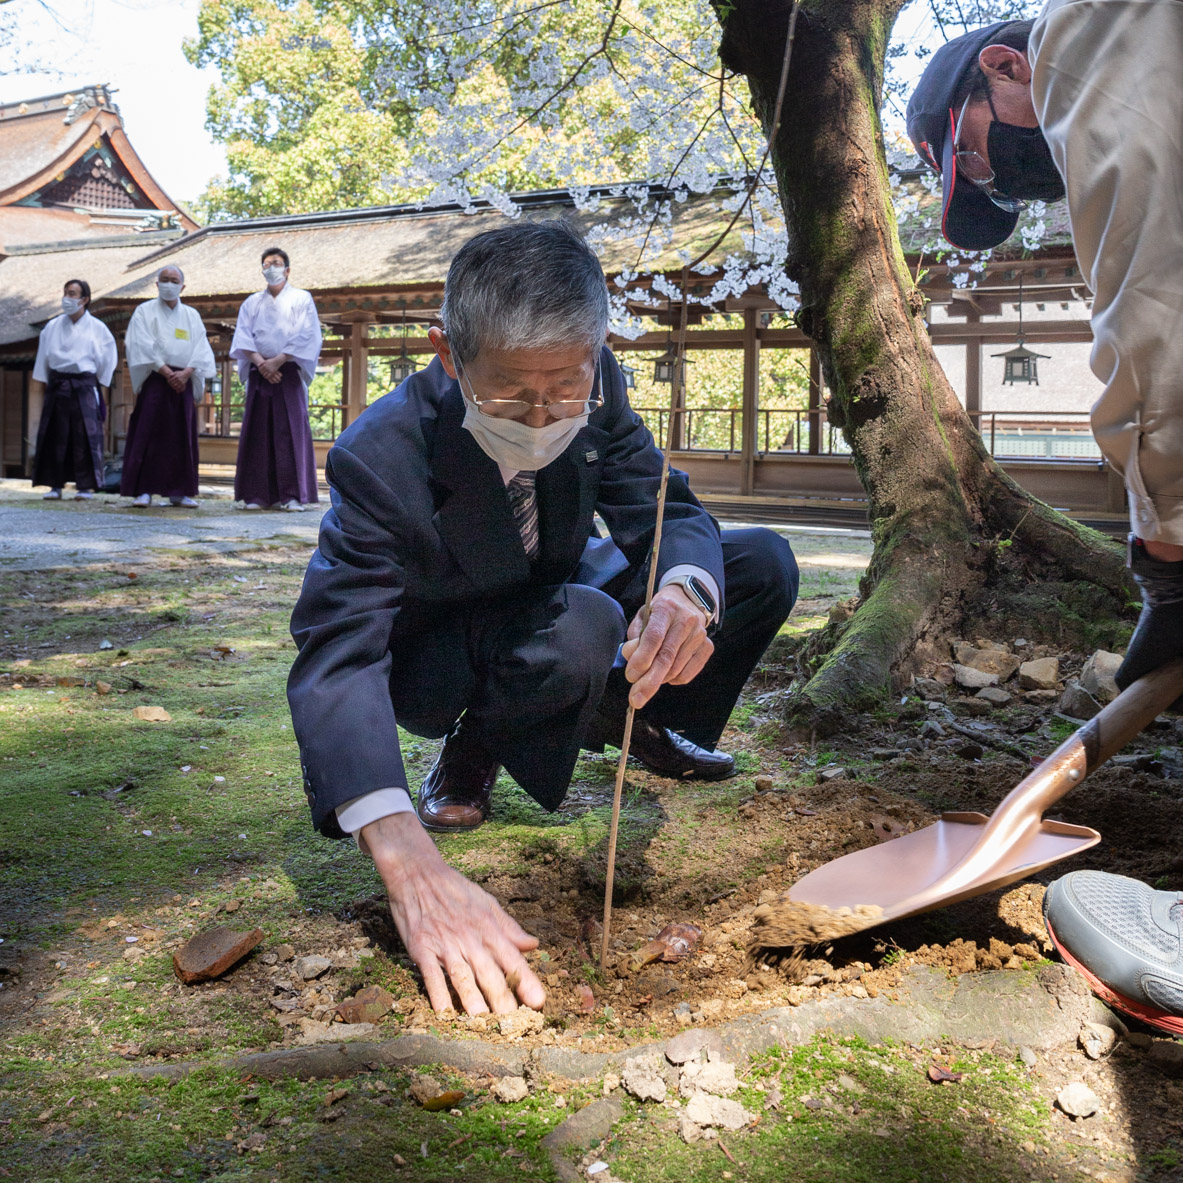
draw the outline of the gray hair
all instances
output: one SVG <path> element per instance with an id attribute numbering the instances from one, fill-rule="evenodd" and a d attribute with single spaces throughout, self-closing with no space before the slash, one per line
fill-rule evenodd
<path id="1" fill-rule="evenodd" d="M 181 268 L 174 264 L 163 265 L 158 271 L 156 278 L 158 281 L 165 270 L 174 270 L 180 277 L 180 281 L 183 285 L 185 282 L 184 274 Z"/>
<path id="2" fill-rule="evenodd" d="M 451 347 L 464 363 L 473 361 L 484 347 L 503 349 L 545 349 L 584 345 L 594 351 L 604 344 L 608 328 L 608 291 L 600 261 L 575 228 L 560 219 L 531 223 L 517 223 L 482 233 L 465 244 L 450 263 L 440 315 Z"/>

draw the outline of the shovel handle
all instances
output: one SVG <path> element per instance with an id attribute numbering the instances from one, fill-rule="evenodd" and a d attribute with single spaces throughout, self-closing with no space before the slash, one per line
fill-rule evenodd
<path id="1" fill-rule="evenodd" d="M 1141 732 L 1153 719 L 1183 694 L 1183 659 L 1177 659 L 1152 671 L 1135 682 L 1065 741 L 1007 797 L 1002 806 L 1022 803 L 1043 812 L 1073 789 Z"/>

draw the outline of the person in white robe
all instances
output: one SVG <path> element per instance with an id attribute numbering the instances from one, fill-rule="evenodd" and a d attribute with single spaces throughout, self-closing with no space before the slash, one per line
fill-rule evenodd
<path id="1" fill-rule="evenodd" d="M 240 308 L 230 351 L 247 392 L 235 475 L 235 498 L 247 509 L 273 507 L 296 511 L 318 501 L 317 474 L 307 407 L 307 389 L 314 375 L 322 345 L 321 327 L 312 294 L 289 284 L 290 259 L 280 248 L 267 248 L 261 258 L 266 287 L 247 298 Z"/>
<path id="2" fill-rule="evenodd" d="M 62 313 L 50 320 L 41 333 L 30 387 L 34 397 L 44 395 L 38 426 L 32 480 L 33 486 L 49 485 L 45 499 L 60 500 L 65 484 L 75 484 L 75 500 L 89 500 L 103 485 L 103 424 L 106 413 L 105 400 L 118 360 L 116 343 L 107 326 L 89 314 L 91 291 L 88 282 L 74 278 L 63 285 Z"/>
<path id="3" fill-rule="evenodd" d="M 160 269 L 157 276 L 157 297 L 135 308 L 128 326 L 124 348 L 137 401 L 128 428 L 120 493 L 133 497 L 136 507 L 148 507 L 154 494 L 168 499 L 173 506 L 195 507 L 198 484 L 198 428 L 196 410 L 207 380 L 216 374 L 215 361 L 200 314 L 179 300 L 186 283 L 182 270 L 173 264 Z"/>

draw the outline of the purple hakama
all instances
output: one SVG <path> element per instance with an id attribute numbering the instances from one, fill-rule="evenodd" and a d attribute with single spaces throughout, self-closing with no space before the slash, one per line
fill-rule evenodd
<path id="1" fill-rule="evenodd" d="M 235 477 L 235 498 L 250 504 L 281 505 L 293 500 L 305 504 L 318 502 L 317 470 L 307 409 L 305 389 L 298 364 L 289 360 L 280 370 L 280 383 L 267 382 L 253 365 L 249 371 Z"/>
<path id="2" fill-rule="evenodd" d="M 198 426 L 192 379 L 181 393 L 174 391 L 162 374 L 154 373 L 146 378 L 140 390 L 128 429 L 120 490 L 121 495 L 134 497 L 151 494 L 172 498 L 196 497 L 198 490 Z"/>
<path id="3" fill-rule="evenodd" d="M 103 431 L 96 375 L 50 371 L 39 422 L 32 478 L 32 485 L 46 485 L 59 490 L 67 483 L 73 482 L 78 491 L 98 491 L 104 482 Z"/>

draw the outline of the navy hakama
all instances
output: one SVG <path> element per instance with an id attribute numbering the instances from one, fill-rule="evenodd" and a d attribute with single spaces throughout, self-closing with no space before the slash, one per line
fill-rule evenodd
<path id="1" fill-rule="evenodd" d="M 192 377 L 183 391 L 175 392 L 162 374 L 154 373 L 146 378 L 141 388 L 130 421 L 124 456 L 120 494 L 134 497 L 148 493 L 171 498 L 196 497 L 198 490 L 198 427 Z"/>
<path id="2" fill-rule="evenodd" d="M 97 491 L 102 487 L 104 471 L 102 412 L 97 378 L 94 373 L 80 374 L 50 370 L 38 428 L 32 479 L 32 485 L 46 485 L 58 490 L 72 481 L 78 491 Z"/>
<path id="3" fill-rule="evenodd" d="M 281 505 L 293 500 L 305 504 L 318 502 L 317 471 L 306 402 L 306 394 L 299 364 L 289 361 L 280 370 L 281 382 L 273 384 L 264 379 L 256 367 L 250 366 L 235 477 L 235 498 L 250 504 Z"/>

